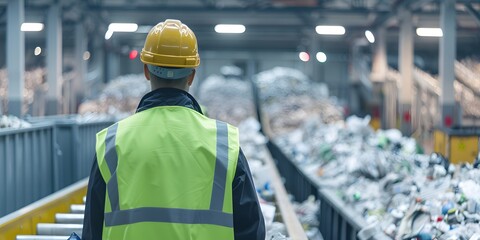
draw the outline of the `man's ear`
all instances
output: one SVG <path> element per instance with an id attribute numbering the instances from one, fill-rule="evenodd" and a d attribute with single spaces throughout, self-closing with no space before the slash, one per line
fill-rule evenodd
<path id="1" fill-rule="evenodd" d="M 193 69 L 192 73 L 189 77 L 187 82 L 188 86 L 191 86 L 194 80 L 195 75 L 196 71 L 196 69 Z"/>
<path id="2" fill-rule="evenodd" d="M 149 80 L 150 80 L 150 73 L 146 64 L 144 64 L 144 74 L 146 79 Z"/>

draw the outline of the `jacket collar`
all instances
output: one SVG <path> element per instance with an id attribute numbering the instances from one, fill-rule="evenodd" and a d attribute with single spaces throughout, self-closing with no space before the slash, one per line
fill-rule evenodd
<path id="1" fill-rule="evenodd" d="M 179 89 L 173 88 L 160 88 L 150 92 L 143 96 L 136 111 L 137 113 L 154 107 L 165 106 L 181 106 L 189 108 L 194 110 L 202 114 L 203 114 L 201 110 L 200 106 L 196 100 L 187 92 Z"/>

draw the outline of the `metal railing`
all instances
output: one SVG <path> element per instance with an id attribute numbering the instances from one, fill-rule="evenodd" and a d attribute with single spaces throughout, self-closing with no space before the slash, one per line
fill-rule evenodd
<path id="1" fill-rule="evenodd" d="M 95 136 L 98 131 L 111 125 L 114 121 L 102 121 L 81 123 L 71 119 L 59 117 L 53 117 L 43 121 L 36 119 L 32 127 L 21 129 L 0 129 L 0 217 L 16 210 L 88 176 L 89 174 L 95 152 Z"/>
<path id="2" fill-rule="evenodd" d="M 319 228 L 325 240 L 351 240 L 358 239 L 357 236 L 358 232 L 366 225 L 364 220 L 357 214 L 354 211 L 351 207 L 346 205 L 336 194 L 332 189 L 318 189 L 319 193 L 318 197 L 320 200 Z"/>
<path id="3" fill-rule="evenodd" d="M 0 130 L 0 216 L 1 216 L 20 208 L 53 192 L 54 186 L 54 168 L 53 159 L 55 131 L 55 126 L 51 124 L 47 124 L 24 129 Z"/>
<path id="4" fill-rule="evenodd" d="M 55 190 L 58 190 L 88 176 L 91 168 L 95 152 L 95 140 L 96 133 L 112 124 L 112 121 L 105 121 L 81 123 L 73 120 L 58 120 L 55 125 L 56 127 L 57 147 L 56 156 L 57 162 L 56 164 L 58 177 L 55 181 Z"/>

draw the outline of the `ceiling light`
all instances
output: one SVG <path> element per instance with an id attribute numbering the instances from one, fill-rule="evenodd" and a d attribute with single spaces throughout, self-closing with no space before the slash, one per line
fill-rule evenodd
<path id="1" fill-rule="evenodd" d="M 34 55 L 37 56 L 41 54 L 42 50 L 38 45 L 34 50 Z"/>
<path id="2" fill-rule="evenodd" d="M 418 36 L 427 37 L 441 37 L 443 36 L 443 32 L 441 28 L 418 28 L 417 27 L 416 32 Z"/>
<path id="3" fill-rule="evenodd" d="M 370 43 L 374 43 L 375 42 L 375 38 L 372 32 L 368 30 L 366 30 L 365 33 L 365 35 L 367 39 Z"/>
<path id="4" fill-rule="evenodd" d="M 107 40 L 111 38 L 113 34 L 113 31 L 109 30 L 107 30 L 107 32 L 105 34 L 105 39 Z"/>
<path id="5" fill-rule="evenodd" d="M 316 54 L 316 58 L 319 62 L 323 63 L 327 61 L 327 57 L 325 53 L 323 52 L 319 52 Z"/>
<path id="6" fill-rule="evenodd" d="M 308 53 L 306 52 L 300 52 L 299 55 L 300 60 L 304 62 L 308 62 L 310 59 L 310 57 Z"/>
<path id="7" fill-rule="evenodd" d="M 108 28 L 109 31 L 116 32 L 133 32 L 137 31 L 138 27 L 138 25 L 134 23 L 111 23 Z"/>
<path id="8" fill-rule="evenodd" d="M 344 35 L 345 33 L 346 32 L 344 27 L 342 26 L 330 26 L 320 25 L 316 27 L 316 32 L 321 35 Z"/>
<path id="9" fill-rule="evenodd" d="M 218 33 L 235 33 L 239 34 L 240 33 L 244 33 L 246 29 L 244 25 L 238 24 L 217 24 L 214 29 Z"/>
<path id="10" fill-rule="evenodd" d="M 42 31 L 44 27 L 44 24 L 42 23 L 22 23 L 21 27 L 21 31 L 25 32 L 29 32 L 31 31 L 35 32 Z"/>

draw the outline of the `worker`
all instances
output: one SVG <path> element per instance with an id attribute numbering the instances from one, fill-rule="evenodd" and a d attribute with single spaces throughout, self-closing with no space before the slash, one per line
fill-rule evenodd
<path id="1" fill-rule="evenodd" d="M 247 161 L 239 146 L 239 134 L 237 128 L 223 122 L 208 118 L 202 114 L 199 104 L 188 92 L 195 75 L 195 68 L 200 65 L 196 37 L 189 27 L 178 20 L 168 19 L 152 28 L 146 38 L 145 44 L 140 56 L 143 66 L 145 78 L 150 82 L 152 90 L 142 98 L 135 114 L 99 132 L 96 138 L 96 153 L 88 186 L 82 239 L 111 239 L 116 240 L 129 239 L 206 240 L 265 240 L 265 225 Z"/>

